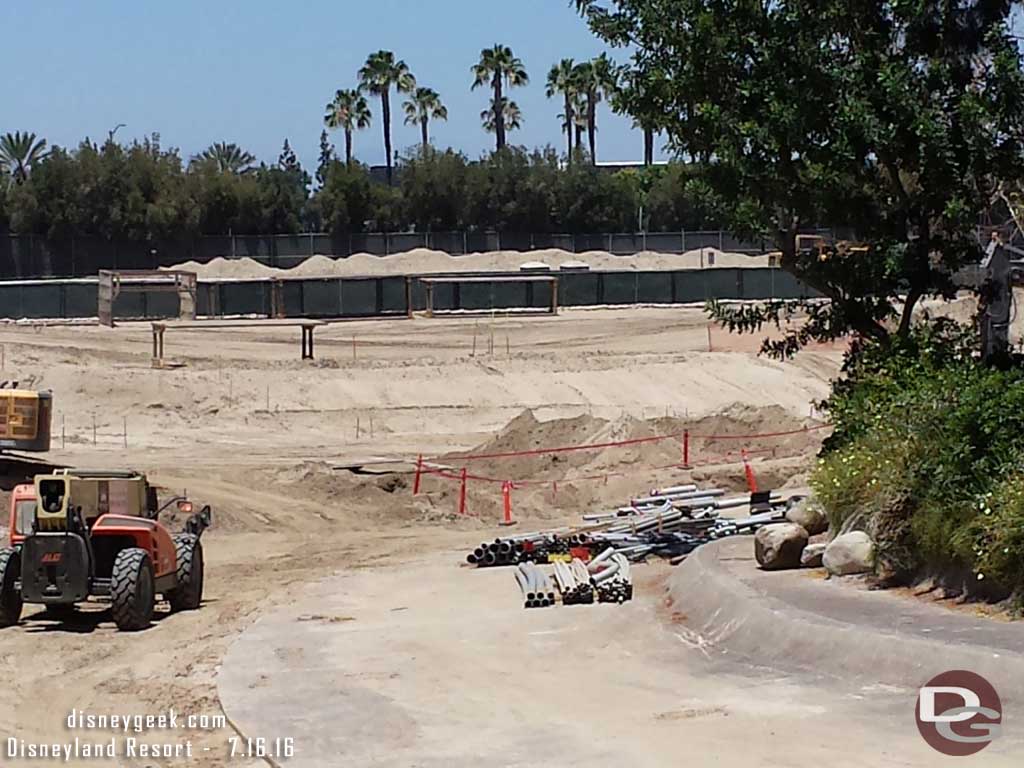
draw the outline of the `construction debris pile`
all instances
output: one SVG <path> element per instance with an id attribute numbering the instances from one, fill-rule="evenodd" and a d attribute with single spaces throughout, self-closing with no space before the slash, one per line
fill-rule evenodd
<path id="1" fill-rule="evenodd" d="M 595 602 L 610 603 L 624 603 L 632 598 L 633 591 L 629 561 L 613 547 L 609 547 L 587 565 L 577 557 L 568 562 L 563 558 L 553 560 L 553 578 L 562 605 L 591 604 Z M 546 607 L 556 604 L 556 592 L 552 588 L 551 579 L 545 571 L 532 561 L 524 561 L 518 565 L 514 575 L 522 591 L 525 608 Z"/>
<path id="2" fill-rule="evenodd" d="M 545 607 L 556 604 L 556 591 L 563 605 L 603 602 L 624 603 L 632 598 L 631 564 L 655 554 L 677 564 L 697 547 L 712 540 L 741 533 L 751 533 L 766 525 L 784 519 L 788 502 L 770 491 L 728 498 L 720 488 L 702 489 L 689 483 L 657 490 L 612 511 L 584 515 L 582 525 L 510 536 L 483 543 L 466 556 L 467 562 L 478 567 L 517 565 L 515 577 L 521 587 L 525 608 Z M 749 515 L 738 518 L 721 516 L 721 511 L 749 506 Z M 551 575 L 539 568 L 540 564 L 554 564 Z"/>
<path id="3" fill-rule="evenodd" d="M 483 543 L 467 556 L 467 563 L 481 567 L 518 564 L 527 561 L 544 564 L 565 555 L 588 562 L 609 547 L 632 562 L 640 561 L 651 555 L 673 558 L 683 557 L 706 542 L 731 535 L 754 532 L 765 525 L 784 519 L 786 501 L 778 494 L 765 492 L 726 498 L 722 489 L 701 489 L 692 484 L 656 490 L 612 511 L 584 515 L 582 524 L 577 526 L 515 535 Z M 750 515 L 740 518 L 723 517 L 720 511 L 750 506 Z"/>

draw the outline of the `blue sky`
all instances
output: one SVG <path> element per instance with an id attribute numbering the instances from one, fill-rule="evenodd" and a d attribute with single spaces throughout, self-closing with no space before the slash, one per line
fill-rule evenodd
<path id="1" fill-rule="evenodd" d="M 387 48 L 406 61 L 421 84 L 439 91 L 449 110 L 449 121 L 431 126 L 435 146 L 452 146 L 475 158 L 494 142 L 480 127 L 479 113 L 486 105 L 486 91 L 470 91 L 470 69 L 482 48 L 498 42 L 510 45 L 526 66 L 532 82 L 512 95 L 525 113 L 524 129 L 511 135 L 512 141 L 532 147 L 549 143 L 561 148 L 557 116 L 560 104 L 545 97 L 544 83 L 549 66 L 562 57 L 589 58 L 604 50 L 565 0 L 519 0 L 515 4 L 461 0 L 173 0 L 39 0 L 35 2 L 5 2 L 0 10 L 0 61 L 7 76 L 0 130 L 30 130 L 61 146 L 75 145 L 84 135 L 101 141 L 116 123 L 126 123 L 116 136 L 121 142 L 159 131 L 164 145 L 178 147 L 186 159 L 214 141 L 234 141 L 267 162 L 275 161 L 286 136 L 307 168 L 315 165 L 324 106 L 337 88 L 354 86 L 357 70 L 371 51 Z M 598 159 L 635 160 L 642 158 L 642 136 L 603 105 L 598 114 Z M 378 102 L 373 102 L 375 125 L 357 135 L 354 149 L 359 160 L 376 164 L 384 161 Z M 418 142 L 417 129 L 392 116 L 395 148 L 406 148 Z M 340 151 L 344 138 L 332 137 Z"/>

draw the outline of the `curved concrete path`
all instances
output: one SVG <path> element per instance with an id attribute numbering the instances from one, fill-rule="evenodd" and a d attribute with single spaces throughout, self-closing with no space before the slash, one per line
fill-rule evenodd
<path id="1" fill-rule="evenodd" d="M 883 590 L 871 591 L 837 580 L 825 580 L 823 570 L 762 571 L 756 566 L 751 538 L 727 539 L 702 547 L 674 572 L 670 585 L 671 598 L 702 645 L 775 669 L 810 672 L 851 681 L 862 680 L 890 686 L 918 688 L 939 673 L 954 669 L 970 669 L 993 682 L 1005 702 L 1017 700 L 1024 704 L 1024 623 L 1000 621 L 957 611 Z"/>
<path id="2" fill-rule="evenodd" d="M 243 734 L 255 738 L 293 737 L 296 756 L 274 763 L 299 768 L 383 766 L 429 768 L 535 765 L 648 768 L 670 766 L 861 768 L 865 765 L 932 766 L 937 760 L 912 725 L 916 691 L 864 682 L 840 685 L 802 675 L 778 675 L 738 662 L 725 666 L 683 622 L 678 605 L 666 609 L 667 566 L 637 566 L 637 599 L 623 606 L 601 605 L 524 610 L 510 569 L 476 570 L 458 567 L 458 552 L 407 563 L 352 571 L 323 581 L 293 605 L 264 616 L 235 642 L 222 664 L 217 683 L 224 711 Z M 1016 766 L 1009 738 L 986 749 L 984 765 Z"/>

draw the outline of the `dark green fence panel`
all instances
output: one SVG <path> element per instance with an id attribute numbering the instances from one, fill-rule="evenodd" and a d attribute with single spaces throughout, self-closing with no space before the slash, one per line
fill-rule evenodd
<path id="1" fill-rule="evenodd" d="M 564 306 L 582 306 L 595 305 L 599 303 L 599 279 L 597 273 L 567 273 L 559 276 L 559 305 Z"/>
<path id="2" fill-rule="evenodd" d="M 22 303 L 21 286 L 12 283 L 0 285 L 0 318 L 9 319 L 15 319 L 23 317 L 22 310 Z"/>
<path id="3" fill-rule="evenodd" d="M 342 306 L 339 280 L 307 280 L 299 281 L 302 293 L 302 315 L 313 317 L 336 317 L 342 315 Z"/>
<path id="4" fill-rule="evenodd" d="M 603 293 L 599 303 L 613 305 L 637 303 L 637 273 L 619 272 L 605 272 L 600 274 L 603 284 Z"/>
<path id="5" fill-rule="evenodd" d="M 69 283 L 64 286 L 64 306 L 62 316 L 69 318 L 92 317 L 97 315 L 98 307 L 97 286 L 93 284 L 79 283 Z"/>
<path id="6" fill-rule="evenodd" d="M 302 281 L 291 280 L 281 282 L 281 297 L 283 304 L 283 312 L 286 317 L 299 317 L 304 315 L 303 303 L 304 299 L 303 294 L 304 294 Z"/>
<path id="7" fill-rule="evenodd" d="M 407 282 L 405 277 L 390 277 L 377 280 L 381 287 L 381 312 L 387 313 L 408 314 L 406 291 Z"/>
<path id="8" fill-rule="evenodd" d="M 346 317 L 371 316 L 378 314 L 377 287 L 377 281 L 373 279 L 359 280 L 340 280 L 341 306 L 341 315 Z"/>
<path id="9" fill-rule="evenodd" d="M 716 268 L 701 271 L 705 278 L 707 298 L 726 299 L 740 299 L 747 298 L 743 295 L 742 286 L 737 284 L 737 273 L 743 270 L 734 269 Z"/>
<path id="10" fill-rule="evenodd" d="M 221 312 L 225 315 L 269 315 L 270 304 L 269 299 L 269 283 L 255 282 L 246 282 L 244 283 L 222 283 L 221 296 Z"/>
<path id="11" fill-rule="evenodd" d="M 682 253 L 683 249 L 682 236 L 678 233 L 647 233 L 645 245 L 646 250 L 664 253 Z"/>
<path id="12" fill-rule="evenodd" d="M 673 282 L 671 273 L 636 273 L 638 303 L 673 303 Z"/>
<path id="13" fill-rule="evenodd" d="M 708 297 L 707 287 L 703 271 L 695 270 L 683 270 L 671 273 L 673 292 L 673 302 L 678 303 L 697 303 L 706 301 Z"/>
<path id="14" fill-rule="evenodd" d="M 146 295 L 139 293 L 122 293 L 115 300 L 113 306 L 113 314 L 115 318 L 127 319 L 132 318 L 142 318 L 146 316 Z"/>

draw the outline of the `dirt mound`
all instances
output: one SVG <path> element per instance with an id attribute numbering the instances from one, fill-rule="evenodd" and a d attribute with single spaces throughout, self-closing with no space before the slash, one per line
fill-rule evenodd
<path id="1" fill-rule="evenodd" d="M 516 272 L 526 262 L 543 262 L 555 270 L 564 263 L 581 261 L 593 270 L 650 271 L 705 268 L 710 267 L 768 267 L 768 257 L 725 252 L 710 248 L 692 250 L 680 254 L 645 251 L 630 255 L 618 255 L 605 251 L 591 251 L 576 253 L 555 248 L 530 251 L 499 251 L 453 255 L 443 251 L 417 247 L 410 251 L 383 256 L 361 253 L 336 258 L 317 254 L 288 269 L 273 268 L 247 257 L 239 258 L 218 257 L 205 264 L 189 261 L 170 268 L 197 272 L 200 278 L 331 277 L 476 272 Z"/>
<path id="2" fill-rule="evenodd" d="M 741 492 L 746 487 L 741 451 L 748 450 L 766 487 L 780 487 L 793 474 L 806 472 L 826 430 L 802 431 L 821 424 L 810 419 L 799 419 L 777 405 L 761 408 L 734 406 L 725 411 L 696 420 L 672 418 L 642 419 L 626 417 L 614 421 L 583 415 L 572 418 L 539 421 L 531 410 L 523 411 L 491 439 L 467 453 L 446 455 L 440 460 L 457 469 L 465 466 L 472 476 L 517 482 L 518 498 L 532 511 L 541 512 L 554 504 L 563 509 L 572 504 L 581 511 L 594 504 L 620 503 L 645 487 L 695 481 Z M 690 454 L 692 473 L 681 469 L 683 430 L 691 431 Z M 592 449 L 543 453 L 545 449 L 574 447 L 594 444 Z M 461 460 L 466 454 L 483 458 Z"/>

